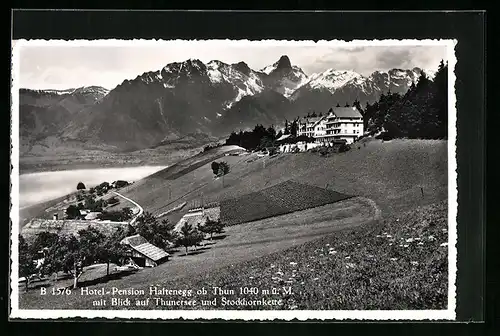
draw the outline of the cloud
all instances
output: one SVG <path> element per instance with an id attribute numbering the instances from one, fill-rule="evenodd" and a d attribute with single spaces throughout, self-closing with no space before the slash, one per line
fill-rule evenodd
<path id="1" fill-rule="evenodd" d="M 445 59 L 446 49 L 440 46 L 395 46 L 391 47 L 377 46 L 350 46 L 336 47 L 325 45 L 304 45 L 300 46 L 286 45 L 260 45 L 256 43 L 245 44 L 228 41 L 227 45 L 215 44 L 208 41 L 197 41 L 190 43 L 161 43 L 142 46 L 26 46 L 20 47 L 20 86 L 30 88 L 56 88 L 61 89 L 80 86 L 99 85 L 112 89 L 126 79 L 132 79 L 145 72 L 159 70 L 169 63 L 182 61 L 195 57 L 206 63 L 215 59 L 228 63 L 244 61 L 253 69 L 258 70 L 277 61 L 281 55 L 288 55 L 293 65 L 299 66 L 309 75 L 332 68 L 339 70 L 352 70 L 367 76 L 376 70 L 387 70 L 393 68 L 412 68 L 416 66 L 426 69 L 435 69 L 441 59 Z"/>
<path id="2" fill-rule="evenodd" d="M 409 49 L 405 49 L 403 50 L 386 50 L 379 53 L 376 57 L 376 67 L 384 69 L 391 68 L 404 68 L 408 66 L 411 62 L 410 57 L 411 53 Z"/>

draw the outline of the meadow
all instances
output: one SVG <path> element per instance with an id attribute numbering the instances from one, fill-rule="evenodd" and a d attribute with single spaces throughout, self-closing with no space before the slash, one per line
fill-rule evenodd
<path id="1" fill-rule="evenodd" d="M 211 158 L 228 162 L 232 170 L 223 178 L 215 178 L 208 162 L 172 180 L 167 178 L 176 171 L 144 178 L 122 192 L 143 206 L 146 211 L 159 214 L 186 201 L 187 205 L 181 212 L 164 217 L 174 222 L 191 205 L 203 202 L 226 202 L 289 181 L 354 197 L 335 203 L 231 226 L 211 245 L 185 257 L 177 257 L 155 268 L 144 270 L 120 279 L 111 280 L 98 286 L 145 288 L 152 284 L 176 287 L 225 286 L 231 287 L 248 286 L 291 286 L 293 294 L 283 297 L 285 305 L 279 309 L 439 309 L 446 307 L 447 281 L 447 164 L 447 141 L 431 140 L 364 140 L 348 152 L 322 157 L 317 153 L 304 153 L 259 157 L 254 153 L 241 156 L 220 156 L 220 151 Z M 92 299 L 73 296 L 64 299 L 41 297 L 34 292 L 20 296 L 21 307 L 92 309 Z M 202 155 L 196 161 L 204 160 Z"/>

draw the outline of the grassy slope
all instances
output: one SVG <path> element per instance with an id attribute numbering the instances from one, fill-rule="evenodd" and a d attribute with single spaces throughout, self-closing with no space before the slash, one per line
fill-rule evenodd
<path id="1" fill-rule="evenodd" d="M 171 260 L 154 268 L 145 269 L 121 279 L 111 280 L 92 287 L 96 288 L 107 287 L 146 289 L 152 285 L 164 286 L 168 288 L 177 288 L 194 275 L 213 272 L 215 269 L 236 264 L 275 253 L 346 228 L 356 227 L 369 221 L 375 214 L 376 210 L 367 200 L 352 198 L 341 202 L 289 214 L 282 216 L 229 227 L 225 231 L 224 235 L 215 240 L 215 244 L 209 246 L 205 249 L 192 250 L 189 256 L 185 256 L 183 247 L 174 254 Z M 43 297 L 39 295 L 38 291 L 34 290 L 24 294 L 20 298 L 20 306 L 28 308 L 53 309 L 61 308 L 84 309 L 92 309 L 92 300 L 97 297 L 83 297 L 74 293 L 70 296 L 64 298 L 47 296 Z"/>
<path id="2" fill-rule="evenodd" d="M 203 196 L 204 202 L 219 201 L 248 194 L 291 179 L 297 182 L 334 190 L 344 194 L 367 197 L 374 200 L 384 212 L 403 211 L 417 205 L 429 204 L 447 198 L 447 142 L 431 140 L 395 140 L 383 143 L 375 139 L 359 149 L 355 148 L 348 152 L 324 158 L 314 153 L 303 153 L 260 158 L 255 154 L 244 156 L 229 156 L 222 158 L 231 165 L 231 171 L 224 179 L 224 189 L 220 179 L 214 180 L 209 163 L 174 180 L 169 180 L 159 177 L 153 178 L 149 177 L 131 186 L 123 195 L 135 200 L 148 211 L 159 213 L 184 201 L 191 202 L 199 202 Z M 420 187 L 425 190 L 422 198 Z"/>
<path id="3" fill-rule="evenodd" d="M 375 201 L 386 219 L 385 225 L 392 225 L 391 216 L 423 206 L 443 201 L 447 198 L 447 141 L 394 140 L 390 142 L 371 141 L 359 149 L 355 148 L 349 152 L 324 158 L 312 153 L 303 153 L 292 155 L 280 155 L 270 158 L 259 158 L 254 154 L 238 157 L 228 156 L 223 158 L 231 165 L 231 172 L 224 179 L 224 189 L 220 180 L 214 180 L 209 163 L 174 180 L 158 177 L 145 179 L 130 186 L 124 194 L 140 203 L 146 210 L 157 214 L 184 201 L 193 202 L 203 196 L 205 202 L 221 200 L 243 195 L 290 179 L 300 182 L 328 188 L 346 194 L 363 196 Z M 329 233 L 320 230 L 318 235 L 310 234 L 302 239 L 292 238 L 278 250 L 272 248 L 273 242 L 268 240 L 253 242 L 251 250 L 243 250 L 240 255 L 230 245 L 223 249 L 222 242 L 215 244 L 208 252 L 184 258 L 175 258 L 171 261 L 154 269 L 142 271 L 111 284 L 122 287 L 161 283 L 165 283 L 169 279 L 183 279 L 181 283 L 192 284 L 191 279 L 206 272 L 202 280 L 198 279 L 197 285 L 203 282 L 215 284 L 217 280 L 218 267 L 264 256 L 270 253 L 301 244 Z M 289 222 L 286 216 L 295 215 L 312 226 L 304 230 L 308 233 L 318 225 L 336 226 L 339 221 L 315 219 L 313 210 L 262 220 L 267 223 L 283 220 Z M 254 222 L 228 228 L 228 237 L 222 241 L 226 244 L 235 244 L 235 234 L 231 230 L 247 228 L 249 233 L 257 229 Z M 43 307 L 51 303 L 37 298 L 31 294 L 22 301 L 26 304 Z M 354 236 L 346 236 L 346 240 L 373 243 L 374 239 L 365 239 L 362 233 L 355 233 Z M 274 239 L 286 239 L 287 230 L 280 229 L 266 234 Z M 245 274 L 250 271 L 245 264 L 238 266 L 238 273 Z M 330 266 L 329 273 L 339 271 L 341 266 Z M 77 307 L 73 301 L 57 305 Z M 244 244 L 248 237 L 241 237 L 240 244 Z M 328 283 L 322 283 L 317 290 L 323 289 Z M 235 276 L 233 280 L 235 284 L 242 280 Z M 310 245 L 303 245 L 300 249 L 308 250 Z M 316 299 L 308 298 L 310 302 L 323 302 Z M 388 272 L 390 278 L 395 278 L 395 273 Z M 403 231 L 394 226 L 397 234 Z M 337 239 L 334 235 L 323 239 Z M 425 189 L 422 198 L 420 187 Z M 407 221 L 407 229 L 413 222 Z M 349 301 L 351 305 L 357 306 L 354 301 Z M 380 226 L 372 226 L 375 231 Z M 278 254 L 271 258 L 281 258 Z M 256 259 L 257 266 L 261 262 Z M 282 252 L 285 257 L 288 252 Z M 434 260 L 432 255 L 429 260 Z"/>
<path id="4" fill-rule="evenodd" d="M 227 299 L 234 300 L 243 296 L 238 293 L 238 287 L 252 287 L 261 289 L 291 287 L 293 294 L 259 295 L 247 297 L 257 299 L 264 297 L 271 299 L 283 299 L 282 306 L 248 306 L 232 307 L 236 309 L 365 310 L 376 309 L 388 310 L 393 309 L 445 309 L 447 304 L 447 270 L 448 266 L 447 251 L 447 205 L 445 200 L 436 204 L 420 207 L 409 212 L 387 218 L 382 225 L 370 226 L 335 233 L 290 249 L 246 262 L 203 274 L 185 281 L 182 288 L 196 288 L 217 286 L 237 291 L 237 295 L 226 295 Z M 196 299 L 212 300 L 217 296 L 209 294 L 203 296 L 195 295 Z M 207 309 L 221 309 L 220 304 Z"/>

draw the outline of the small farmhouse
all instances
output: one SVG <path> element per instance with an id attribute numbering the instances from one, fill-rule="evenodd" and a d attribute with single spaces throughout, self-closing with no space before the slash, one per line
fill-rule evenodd
<path id="1" fill-rule="evenodd" d="M 97 220 L 99 215 L 102 213 L 100 212 L 89 212 L 84 216 L 85 220 Z"/>
<path id="2" fill-rule="evenodd" d="M 134 263 L 141 267 L 155 267 L 162 262 L 166 261 L 170 257 L 169 253 L 150 243 L 143 237 L 139 235 L 135 235 L 124 238 L 120 243 L 129 247 L 129 252 L 128 257 L 131 258 Z"/>
<path id="3" fill-rule="evenodd" d="M 86 209 L 82 209 L 84 210 L 79 210 L 80 216 L 82 216 L 84 219 L 90 212 L 90 210 Z"/>
<path id="4" fill-rule="evenodd" d="M 177 223 L 174 230 L 179 231 L 182 226 L 186 223 L 190 224 L 192 227 L 197 228 L 201 225 L 204 225 L 207 220 L 208 219 L 216 221 L 220 219 L 220 206 L 216 202 L 212 204 L 208 204 L 203 207 L 192 209 L 187 212 Z"/>
<path id="5" fill-rule="evenodd" d="M 21 229 L 21 234 L 27 239 L 31 239 L 41 232 L 48 232 L 69 235 L 77 235 L 79 230 L 86 229 L 92 226 L 98 229 L 105 234 L 111 234 L 119 228 L 126 229 L 128 225 L 128 222 L 107 222 L 83 220 L 58 220 L 54 219 L 50 220 L 47 219 L 33 218 Z"/>

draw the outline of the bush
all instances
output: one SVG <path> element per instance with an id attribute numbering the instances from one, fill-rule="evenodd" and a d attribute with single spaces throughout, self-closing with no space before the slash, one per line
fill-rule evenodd
<path id="1" fill-rule="evenodd" d="M 218 175 L 220 176 L 228 174 L 230 170 L 229 164 L 227 162 L 223 161 L 222 160 L 219 164 L 219 170 Z"/>
<path id="2" fill-rule="evenodd" d="M 119 203 L 119 201 L 117 197 L 114 196 L 108 199 L 108 204 L 113 205 Z"/>
<path id="3" fill-rule="evenodd" d="M 129 185 L 129 182 L 121 180 L 117 180 L 116 182 L 115 180 L 115 187 L 117 188 L 121 188 Z"/>
<path id="4" fill-rule="evenodd" d="M 77 206 L 73 205 L 70 205 L 66 210 L 66 215 L 68 219 L 74 219 L 79 217 L 80 216 L 80 212 Z"/>
<path id="5" fill-rule="evenodd" d="M 272 156 L 277 154 L 278 152 L 278 148 L 276 147 L 273 147 L 269 148 L 269 156 Z"/>
<path id="6" fill-rule="evenodd" d="M 318 150 L 321 156 L 327 156 L 329 152 L 328 148 L 325 146 L 320 146 Z"/>
<path id="7" fill-rule="evenodd" d="M 77 185 L 77 190 L 82 190 L 86 189 L 85 184 L 84 186 L 83 182 L 79 182 Z"/>
<path id="8" fill-rule="evenodd" d="M 349 151 L 351 148 L 351 146 L 347 144 L 343 144 L 341 145 L 340 145 L 338 150 L 339 152 L 340 153 Z"/>
<path id="9" fill-rule="evenodd" d="M 392 139 L 396 137 L 390 133 L 386 131 L 380 134 L 375 137 L 376 139 L 380 139 L 384 141 L 392 140 Z"/>
<path id="10" fill-rule="evenodd" d="M 211 168 L 212 170 L 214 175 L 217 175 L 219 170 L 219 163 L 215 161 L 213 163 L 212 161 Z"/>
<path id="11" fill-rule="evenodd" d="M 206 152 L 212 149 L 217 148 L 222 146 L 224 144 L 218 143 L 216 144 L 210 144 L 205 146 L 203 150 L 203 152 Z"/>
<path id="12" fill-rule="evenodd" d="M 108 220 L 112 221 L 121 222 L 127 221 L 131 219 L 133 214 L 130 208 L 126 207 L 128 208 L 124 208 L 120 211 L 110 211 L 104 212 L 99 215 L 98 216 L 99 219 L 104 220 Z"/>
<path id="13" fill-rule="evenodd" d="M 228 163 L 224 161 L 218 162 L 214 161 L 211 165 L 211 168 L 215 176 L 222 176 L 227 174 L 230 170 L 229 164 Z"/>

